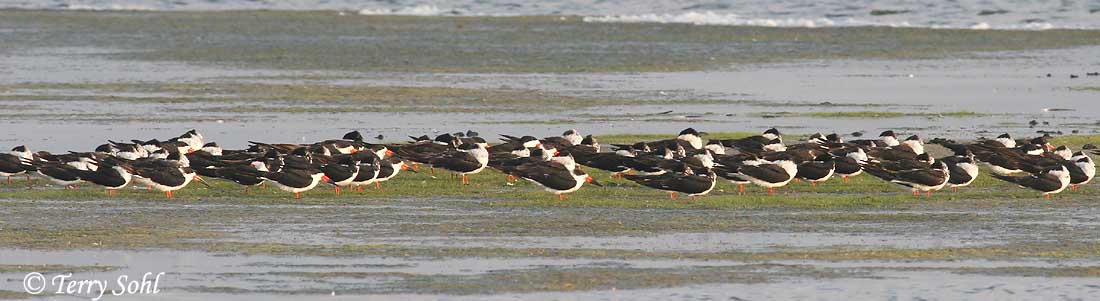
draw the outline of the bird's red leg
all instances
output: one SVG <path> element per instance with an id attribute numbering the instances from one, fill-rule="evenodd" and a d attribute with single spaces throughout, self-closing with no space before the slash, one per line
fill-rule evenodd
<path id="1" fill-rule="evenodd" d="M 375 187 L 376 190 L 380 190 L 380 182 L 376 181 L 375 183 L 374 181 Z"/>
<path id="2" fill-rule="evenodd" d="M 558 194 L 559 201 L 564 201 L 564 195 L 562 194 Z"/>
<path id="3" fill-rule="evenodd" d="M 772 187 L 768 187 L 768 195 L 774 195 L 774 188 Z"/>
<path id="4" fill-rule="evenodd" d="M 739 184 L 738 186 L 739 191 L 738 192 L 739 195 L 744 194 L 745 191 L 744 184 Z"/>
<path id="5" fill-rule="evenodd" d="M 926 199 L 929 198 L 930 198 L 931 192 L 932 191 L 927 191 L 926 194 Z"/>
<path id="6" fill-rule="evenodd" d="M 165 192 L 166 198 L 166 199 L 170 199 L 172 198 L 171 193 L 171 191 L 167 191 Z"/>
<path id="7" fill-rule="evenodd" d="M 693 204 L 696 200 L 696 196 L 694 195 L 690 195 L 690 197 Z"/>
<path id="8" fill-rule="evenodd" d="M 300 199 L 300 194 L 299 192 L 295 192 L 294 194 L 294 198 L 296 199 Z"/>
<path id="9" fill-rule="evenodd" d="M 847 183 L 849 179 L 849 177 L 847 176 L 842 176 L 842 182 Z"/>
<path id="10" fill-rule="evenodd" d="M 1052 194 L 1048 193 L 1046 195 L 1045 193 L 1045 198 L 1047 199 L 1051 199 L 1051 195 Z"/>
<path id="11" fill-rule="evenodd" d="M 816 190 L 816 182 L 811 181 L 811 185 L 813 190 Z"/>
<path id="12" fill-rule="evenodd" d="M 250 186 L 246 186 L 245 191 L 246 194 L 250 194 Z"/>
<path id="13" fill-rule="evenodd" d="M 341 191 L 341 190 L 340 186 L 336 185 L 337 186 L 334 186 L 335 195 L 340 195 Z"/>
<path id="14" fill-rule="evenodd" d="M 953 192 L 957 193 L 958 191 L 958 187 L 953 187 Z"/>
<path id="15" fill-rule="evenodd" d="M 10 185 L 12 184 L 12 180 L 11 176 L 8 176 L 7 179 L 7 184 Z"/>
<path id="16" fill-rule="evenodd" d="M 669 198 L 671 199 L 675 199 L 675 194 L 674 192 L 670 192 L 669 194 Z"/>

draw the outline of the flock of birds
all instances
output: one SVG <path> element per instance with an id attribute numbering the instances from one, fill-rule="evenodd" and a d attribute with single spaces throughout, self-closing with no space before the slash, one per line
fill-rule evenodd
<path id="1" fill-rule="evenodd" d="M 956 191 L 973 183 L 979 174 L 979 163 L 987 164 L 992 177 L 1042 192 L 1046 197 L 1091 182 L 1097 170 L 1089 154 L 1051 145 L 1049 136 L 1020 140 L 1013 140 L 1008 134 L 967 144 L 941 139 L 932 140 L 955 153 L 937 159 L 925 152 L 925 143 L 916 135 L 900 141 L 893 131 L 885 131 L 876 139 L 844 141 L 837 134 L 812 134 L 805 142 L 787 145 L 774 127 L 756 136 L 737 139 L 703 139 L 701 133 L 688 127 L 673 139 L 610 145 L 613 151 L 605 152 L 595 137 L 568 130 L 560 136 L 543 138 L 502 135 L 503 142 L 492 146 L 474 132 L 415 137 L 405 144 L 368 144 L 357 130 L 341 138 L 309 144 L 276 144 L 253 142 L 247 149 L 231 150 L 204 141 L 204 137 L 194 129 L 168 140 L 133 140 L 129 143 L 109 141 L 90 152 L 49 153 L 18 146 L 0 156 L 0 173 L 11 184 L 11 176 L 26 175 L 28 187 L 33 173 L 71 190 L 83 181 L 105 187 L 109 196 L 132 184 L 164 192 L 167 198 L 193 181 L 208 185 L 202 177 L 223 179 L 244 186 L 247 194 L 252 186 L 271 184 L 300 198 L 300 194 L 326 182 L 340 195 L 341 188 L 361 190 L 364 185 L 374 184 L 376 189 L 405 170 L 418 171 L 421 164 L 451 172 L 468 185 L 468 176 L 490 168 L 506 175 L 509 184 L 519 177 L 539 185 L 563 199 L 565 194 L 579 190 L 586 183 L 602 186 L 582 169 L 589 168 L 612 172 L 612 178 L 623 178 L 646 187 L 667 191 L 672 199 L 679 193 L 694 197 L 708 194 L 720 179 L 739 185 L 738 193 L 745 193 L 745 183 L 765 187 L 769 194 L 797 179 L 814 185 L 838 176 L 844 181 L 863 172 L 927 197 L 948 186 Z"/>

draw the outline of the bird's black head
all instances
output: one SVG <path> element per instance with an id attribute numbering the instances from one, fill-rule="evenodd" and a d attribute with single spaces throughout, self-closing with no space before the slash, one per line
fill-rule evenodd
<path id="1" fill-rule="evenodd" d="M 479 133 L 471 130 L 467 130 L 465 134 L 468 137 L 478 137 L 479 135 Z"/>
<path id="2" fill-rule="evenodd" d="M 1020 145 L 1020 149 L 1025 152 L 1032 152 L 1038 150 L 1045 150 L 1045 148 L 1039 144 L 1026 144 L 1021 146 Z"/>
<path id="3" fill-rule="evenodd" d="M 1043 135 L 1044 136 L 1033 138 L 1030 142 L 1031 144 L 1035 144 L 1044 145 L 1048 144 L 1051 138 L 1052 138 L 1049 133 L 1047 133 Z"/>
<path id="4" fill-rule="evenodd" d="M 447 144 L 454 146 L 458 144 L 458 138 L 450 134 L 445 133 L 445 134 L 440 135 L 435 138 L 435 141 L 440 143 Z"/>
<path id="5" fill-rule="evenodd" d="M 843 141 L 839 135 L 835 133 L 832 133 L 825 136 L 826 140 L 833 143 L 842 143 Z"/>
<path id="6" fill-rule="evenodd" d="M 763 134 L 770 134 L 778 136 L 781 135 L 779 130 L 775 128 L 769 128 L 769 129 L 764 131 Z"/>
<path id="7" fill-rule="evenodd" d="M 907 141 L 921 141 L 919 136 L 917 135 L 912 135 L 905 139 Z"/>
<path id="8" fill-rule="evenodd" d="M 1003 133 L 1005 134 L 1002 134 L 996 137 L 997 138 L 1011 139 L 1011 136 L 1007 133 Z"/>
<path id="9" fill-rule="evenodd" d="M 520 138 L 520 142 L 523 143 L 524 143 L 537 140 L 539 139 L 533 136 L 524 136 Z"/>
<path id="10" fill-rule="evenodd" d="M 342 139 L 356 141 L 362 141 L 365 139 L 359 131 L 355 130 L 347 133 L 343 135 Z"/>
<path id="11" fill-rule="evenodd" d="M 458 146 L 457 149 L 462 150 L 472 150 L 477 149 L 480 147 L 476 144 L 472 143 L 465 143 Z"/>
<path id="12" fill-rule="evenodd" d="M 879 137 L 896 137 L 896 135 L 893 130 L 889 130 L 885 131 L 882 131 L 884 132 L 880 133 Z"/>
<path id="13" fill-rule="evenodd" d="M 219 145 L 215 142 L 210 142 L 203 145 L 204 148 L 209 147 L 219 147 Z"/>
<path id="14" fill-rule="evenodd" d="M 571 129 L 564 132 L 563 132 L 562 136 L 578 135 L 579 134 L 575 129 Z"/>
<path id="15" fill-rule="evenodd" d="M 597 139 L 592 135 L 588 135 L 584 137 L 581 142 L 582 145 L 594 145 L 598 143 Z"/>
<path id="16" fill-rule="evenodd" d="M 920 161 L 927 162 L 931 162 L 932 160 L 931 156 L 927 153 L 923 153 L 921 154 L 916 156 L 916 159 Z"/>
<path id="17" fill-rule="evenodd" d="M 688 128 L 683 130 L 678 134 L 681 135 L 689 135 L 700 136 L 700 133 L 694 129 L 692 128 Z"/>
<path id="18" fill-rule="evenodd" d="M 24 145 L 20 145 L 11 149 L 11 151 L 16 152 L 26 152 L 27 150 L 27 149 Z"/>

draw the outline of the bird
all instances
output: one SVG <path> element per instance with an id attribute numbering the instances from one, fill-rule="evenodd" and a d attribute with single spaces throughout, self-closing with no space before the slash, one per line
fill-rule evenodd
<path id="1" fill-rule="evenodd" d="M 1013 176 L 994 174 L 990 174 L 995 178 L 1008 182 L 1016 184 L 1021 187 L 1028 188 L 1039 191 L 1043 194 L 1045 198 L 1050 199 L 1052 194 L 1056 194 L 1067 188 L 1070 184 L 1071 177 L 1065 166 L 1059 165 L 1052 165 L 1046 167 L 1039 173 L 1029 175 Z"/>
<path id="2" fill-rule="evenodd" d="M 679 132 L 678 136 L 674 139 L 670 139 L 648 142 L 651 148 L 658 148 L 670 143 L 675 143 L 692 150 L 698 150 L 702 149 L 704 145 L 701 137 L 701 133 L 692 128 L 687 128 Z"/>
<path id="3" fill-rule="evenodd" d="M 901 170 L 889 170 L 876 163 L 871 162 L 863 167 L 867 173 L 891 183 L 910 189 L 914 195 L 918 195 L 922 192 L 926 193 L 926 198 L 930 198 L 931 192 L 942 189 L 948 182 L 950 175 L 947 165 L 942 162 L 935 162 L 928 166 L 920 168 Z"/>
<path id="4" fill-rule="evenodd" d="M 194 170 L 179 161 L 162 159 L 153 159 L 155 160 L 144 161 L 140 163 L 135 162 L 134 171 L 134 176 L 138 178 L 146 180 L 146 184 L 150 185 L 155 190 L 165 192 L 166 199 L 171 199 L 174 191 L 184 188 L 193 181 L 203 182 L 203 179 L 196 174 Z"/>
<path id="5" fill-rule="evenodd" d="M 378 174 L 373 182 L 376 189 L 381 189 L 381 182 L 384 182 L 394 178 L 403 170 L 409 170 L 415 173 L 415 170 L 410 170 L 409 166 L 402 159 L 395 157 L 390 157 L 385 159 L 382 159 Z"/>
<path id="6" fill-rule="evenodd" d="M 961 149 L 953 155 L 940 158 L 939 161 L 944 163 L 948 167 L 949 173 L 949 178 L 948 185 L 956 193 L 959 188 L 968 186 L 976 180 L 979 174 L 979 168 L 974 156 L 969 150 Z"/>
<path id="7" fill-rule="evenodd" d="M 277 158 L 275 164 L 271 164 L 272 170 L 265 173 L 264 178 L 268 180 L 277 187 L 285 191 L 293 193 L 295 199 L 300 199 L 300 193 L 314 188 L 323 181 L 328 182 L 329 180 L 321 170 L 315 166 L 309 158 L 301 158 L 295 155 Z"/>
<path id="8" fill-rule="evenodd" d="M 462 144 L 455 150 L 446 152 L 442 154 L 432 157 L 429 162 L 432 166 L 444 169 L 455 173 L 461 176 L 461 182 L 464 186 L 469 184 L 468 175 L 478 173 L 487 167 L 489 159 L 489 153 L 483 144 Z"/>
<path id="9" fill-rule="evenodd" d="M 1074 153 L 1068 161 L 1073 163 L 1071 165 L 1067 165 L 1067 170 L 1071 171 L 1071 191 L 1077 191 L 1079 186 L 1087 184 L 1093 179 L 1095 178 L 1096 172 L 1096 167 L 1094 161 L 1087 155 L 1079 151 Z M 1079 172 L 1073 172 L 1073 170 L 1069 170 L 1069 166 L 1074 166 Z"/>
<path id="10" fill-rule="evenodd" d="M 839 157 L 835 152 L 834 155 L 835 173 L 841 176 L 841 182 L 847 182 L 849 178 L 859 175 L 863 172 L 862 165 L 866 164 L 869 160 L 869 158 L 864 150 L 859 147 L 854 147 L 838 151 Z"/>
<path id="11" fill-rule="evenodd" d="M 796 178 L 810 182 L 813 188 L 816 188 L 816 184 L 827 180 L 832 177 L 835 171 L 835 162 L 830 154 L 822 154 L 810 161 L 803 162 L 798 164 L 797 169 Z"/>
<path id="12" fill-rule="evenodd" d="M 753 162 L 747 162 L 734 170 L 729 171 L 738 177 L 746 180 L 753 184 L 768 188 L 768 195 L 774 195 L 774 188 L 785 186 L 794 179 L 798 172 L 798 168 L 796 163 L 788 159 L 781 159 L 776 161 L 760 160 Z"/>
<path id="13" fill-rule="evenodd" d="M 76 184 L 82 182 L 76 167 L 64 162 L 52 161 L 29 161 L 28 164 L 32 166 L 33 170 L 43 177 L 58 185 L 60 185 L 65 189 L 76 189 Z"/>
<path id="14" fill-rule="evenodd" d="M 107 195 L 112 196 L 120 189 L 124 188 L 131 183 L 135 172 L 130 163 L 123 160 L 112 157 L 106 157 L 92 163 L 97 168 L 86 170 L 76 169 L 80 179 L 104 187 Z"/>
<path id="15" fill-rule="evenodd" d="M 684 167 L 684 172 L 671 172 L 655 175 L 622 175 L 626 179 L 647 187 L 663 190 L 669 192 L 670 199 L 675 199 L 677 193 L 684 193 L 689 195 L 692 201 L 695 201 L 697 196 L 706 194 L 713 190 L 717 178 L 713 170 L 709 169 L 697 170 L 690 167 Z"/>
<path id="16" fill-rule="evenodd" d="M 514 167 L 514 173 L 519 177 L 541 186 L 547 191 L 556 194 L 558 197 L 559 201 L 564 201 L 564 194 L 570 193 L 578 190 L 586 183 L 591 183 L 598 186 L 603 186 L 582 170 L 571 167 L 567 165 L 552 161 L 533 161 Z"/>
<path id="17" fill-rule="evenodd" d="M 7 177 L 7 181 L 9 185 L 13 182 L 11 178 L 13 176 L 26 174 L 28 171 L 32 171 L 34 167 L 28 164 L 27 160 L 34 160 L 34 154 L 24 146 L 16 146 L 8 153 L 0 153 L 0 176 Z M 32 181 L 30 175 L 26 175 L 28 188 L 32 185 Z"/>

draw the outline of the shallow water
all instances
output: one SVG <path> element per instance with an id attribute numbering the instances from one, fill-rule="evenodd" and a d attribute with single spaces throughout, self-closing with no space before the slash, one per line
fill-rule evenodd
<path id="1" fill-rule="evenodd" d="M 592 22 L 667 22 L 701 24 L 800 27 L 847 26 L 887 26 L 984 29 L 995 28 L 1032 29 L 1065 28 L 1100 28 L 1100 24 L 1093 16 L 1100 8 L 1096 3 L 1085 1 L 1029 1 L 1007 0 L 988 1 L 968 0 L 943 3 L 888 0 L 836 1 L 785 0 L 781 1 L 707 1 L 703 0 L 675 1 L 667 0 L 642 2 L 619 0 L 606 1 L 572 0 L 530 3 L 519 1 L 496 0 L 490 1 L 423 1 L 401 0 L 365 3 L 347 0 L 245 1 L 218 1 L 196 0 L 167 1 L 145 0 L 66 0 L 34 1 L 0 0 L 0 8 L 87 10 L 314 10 L 322 9 L 351 10 L 348 14 L 433 16 L 440 15 L 575 15 L 593 16 Z"/>

